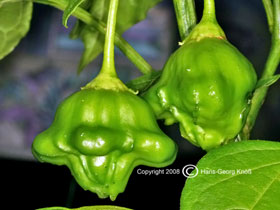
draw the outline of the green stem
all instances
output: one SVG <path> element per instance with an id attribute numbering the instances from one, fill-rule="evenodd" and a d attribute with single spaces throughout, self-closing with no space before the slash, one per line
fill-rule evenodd
<path id="1" fill-rule="evenodd" d="M 100 72 L 101 74 L 105 74 L 112 77 L 117 77 L 114 60 L 114 41 L 116 25 L 117 13 L 118 8 L 119 0 L 110 0 L 110 4 L 109 9 L 107 24 L 107 31 L 105 37 L 104 53 L 103 62 L 102 68 Z"/>
<path id="2" fill-rule="evenodd" d="M 204 21 L 216 23 L 215 5 L 215 1 L 213 0 L 204 0 L 204 7 L 202 21 Z"/>
<path id="3" fill-rule="evenodd" d="M 118 34 L 116 32 L 115 37 L 115 43 L 119 48 L 138 69 L 144 74 L 148 74 L 154 71 L 150 64 L 125 40 Z M 106 24 L 103 22 L 94 18 L 93 16 L 83 9 L 81 8 L 77 8 L 72 15 L 79 19 L 85 23 L 92 26 L 101 33 L 105 35 L 106 33 Z M 64 11 L 68 4 L 67 0 L 32 0 L 33 2 L 52 6 L 63 11 Z"/>
<path id="4" fill-rule="evenodd" d="M 173 3 L 176 15 L 178 27 L 180 35 L 181 40 L 183 41 L 189 34 L 195 26 L 197 21 L 196 16 L 195 5 L 194 0 L 173 0 Z"/>
<path id="5" fill-rule="evenodd" d="M 275 46 L 279 47 L 280 37 L 280 0 L 275 0 L 273 1 L 274 9 L 274 17 L 273 22 L 276 23 L 272 25 L 274 25 L 273 28 L 272 44 L 275 48 Z"/>
<path id="6" fill-rule="evenodd" d="M 211 38 L 226 39 L 225 35 L 222 29 L 219 25 L 216 19 L 215 8 L 215 1 L 213 0 L 204 0 L 204 8 L 202 18 L 201 20 L 192 31 L 188 37 L 184 40 L 182 44 L 186 43 L 191 40 L 199 41 L 200 40 L 206 38 Z"/>
<path id="7" fill-rule="evenodd" d="M 273 30 L 273 6 L 271 0 L 262 0 L 265 10 L 267 16 L 268 26 L 269 24 L 269 29 L 272 34 Z"/>
<path id="8" fill-rule="evenodd" d="M 269 77 L 273 76 L 279 64 L 280 58 L 280 0 L 275 0 L 273 1 L 274 11 L 273 27 L 272 40 L 272 44 L 270 52 L 265 66 L 264 71 L 260 79 L 260 80 L 269 78 Z M 264 102 L 266 95 L 267 95 L 268 87 L 264 86 L 266 87 L 261 87 L 255 90 L 252 100 L 251 107 L 247 120 L 242 132 L 242 136 L 247 139 L 249 138 L 250 134 L 251 131 L 255 123 L 258 114 L 260 109 Z"/>

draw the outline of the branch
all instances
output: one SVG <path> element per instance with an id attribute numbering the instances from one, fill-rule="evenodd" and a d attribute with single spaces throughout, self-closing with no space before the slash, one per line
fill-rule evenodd
<path id="1" fill-rule="evenodd" d="M 280 27 L 280 0 L 274 0 L 273 3 L 274 9 L 273 22 L 272 39 L 272 43 L 269 55 L 262 75 L 260 79 L 260 80 L 264 80 L 272 77 L 275 73 L 279 64 L 280 58 L 280 31 L 279 33 Z M 250 135 L 250 133 L 254 125 L 259 112 L 264 102 L 269 87 L 267 86 L 263 86 L 257 89 L 256 89 L 253 95 L 252 101 L 251 104 L 251 108 L 247 118 L 246 123 L 244 127 L 242 132 L 242 136 L 246 139 L 248 139 Z"/>
<path id="2" fill-rule="evenodd" d="M 153 68 L 151 66 L 131 45 L 118 34 L 116 32 L 115 37 L 115 43 L 119 48 L 134 64 L 143 74 L 148 74 L 152 72 L 153 72 Z M 71 14 L 85 23 L 92 26 L 97 30 L 104 35 L 106 34 L 106 24 L 103 22 L 94 18 L 90 13 L 81 8 L 78 8 Z M 63 11 L 64 11 L 68 4 L 68 0 L 59 0 L 61 1 L 53 0 L 32 0 L 33 2 L 52 6 Z"/>
<path id="3" fill-rule="evenodd" d="M 176 15 L 178 26 L 179 31 L 181 40 L 182 41 L 186 38 L 195 26 L 196 24 L 196 16 L 195 5 L 194 0 L 173 0 L 173 3 Z"/>

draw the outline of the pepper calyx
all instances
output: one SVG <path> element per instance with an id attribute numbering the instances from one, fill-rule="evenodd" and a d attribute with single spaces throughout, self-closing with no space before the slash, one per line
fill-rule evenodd
<path id="1" fill-rule="evenodd" d="M 81 90 L 92 89 L 98 90 L 101 89 L 119 91 L 127 91 L 132 93 L 136 95 L 138 94 L 138 92 L 128 88 L 118 77 L 113 77 L 107 74 L 103 74 L 101 73 L 84 87 L 81 87 Z"/>
<path id="2" fill-rule="evenodd" d="M 180 45 L 182 45 L 188 42 L 195 41 L 197 42 L 205 38 L 214 38 L 226 40 L 226 36 L 223 30 L 216 21 L 212 22 L 202 20 L 193 30 L 187 38 L 180 43 Z"/>

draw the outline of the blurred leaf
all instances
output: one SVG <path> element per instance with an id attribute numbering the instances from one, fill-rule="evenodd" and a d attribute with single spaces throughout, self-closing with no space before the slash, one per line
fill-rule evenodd
<path id="1" fill-rule="evenodd" d="M 144 92 L 150 88 L 150 87 L 156 83 L 156 82 L 160 77 L 162 73 L 162 71 L 155 71 L 149 74 L 146 74 L 135 79 L 131 81 L 126 84 L 128 88 L 129 88 L 135 91 L 139 91 L 140 94 Z"/>
<path id="2" fill-rule="evenodd" d="M 69 1 L 69 3 L 67 7 L 64 12 L 63 17 L 63 25 L 67 28 L 68 28 L 67 23 L 69 18 L 73 12 L 77 7 L 82 4 L 84 0 L 71 0 L 73 1 Z"/>
<path id="3" fill-rule="evenodd" d="M 77 208 L 71 209 L 63 207 L 49 207 L 37 209 L 38 210 L 132 210 L 127 208 L 115 206 L 111 206 L 105 205 L 107 206 L 88 206 Z"/>
<path id="4" fill-rule="evenodd" d="M 280 142 L 249 140 L 229 144 L 213 150 L 204 156 L 197 164 L 197 169 L 191 173 L 192 178 L 188 178 L 182 193 L 180 202 L 181 210 L 186 210 L 201 209 L 205 210 L 222 209 L 252 209 L 256 210 L 271 209 L 280 209 L 279 195 L 280 193 Z M 194 176 L 197 172 L 198 176 Z"/>
<path id="5" fill-rule="evenodd" d="M 2 59 L 11 52 L 12 52 L 19 42 L 26 34 L 28 31 L 30 26 L 30 22 L 32 15 L 32 10 L 33 6 L 32 2 L 28 1 L 22 1 L 4 0 L 0 0 L 0 56 L 0 60 Z"/>
<path id="6" fill-rule="evenodd" d="M 276 74 L 278 75 L 274 75 L 268 78 L 264 79 L 262 79 L 257 82 L 256 89 L 263 87 L 268 87 L 275 83 L 276 82 L 277 82 L 280 77 L 280 74 Z"/>
<path id="7" fill-rule="evenodd" d="M 76 38 L 80 37 L 84 43 L 85 49 L 79 64 L 78 73 L 79 73 L 93 60 L 103 51 L 104 44 L 105 40 L 105 35 L 97 31 L 94 27 L 85 24 L 79 21 L 77 21 L 76 25 L 73 30 L 71 34 L 71 38 Z M 118 10 L 117 19 L 116 31 L 121 34 L 129 28 L 135 24 L 146 18 L 148 10 L 154 6 L 162 0 L 144 0 L 140 1 L 136 0 L 129 0 L 127 1 L 120 1 Z M 93 0 L 91 1 L 87 0 L 85 4 L 81 7 L 88 10 L 92 14 L 94 18 L 105 23 L 107 22 L 108 11 L 109 7 L 109 0 Z M 89 1 L 91 4 L 89 7 Z"/>

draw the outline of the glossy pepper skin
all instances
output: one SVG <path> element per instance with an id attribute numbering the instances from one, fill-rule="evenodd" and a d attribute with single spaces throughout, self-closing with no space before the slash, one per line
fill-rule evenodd
<path id="1" fill-rule="evenodd" d="M 79 91 L 70 96 L 61 103 L 58 108 L 53 123 L 48 129 L 37 136 L 34 141 L 32 147 L 33 154 L 39 161 L 68 166 L 68 167 L 78 183 L 85 189 L 97 193 L 100 198 L 105 198 L 109 196 L 113 201 L 118 194 L 124 191 L 130 175 L 134 167 L 140 165 L 144 165 L 156 167 L 162 167 L 171 164 L 175 159 L 177 151 L 177 146 L 172 140 L 161 131 L 157 124 L 155 116 L 150 106 L 134 92 L 125 86 L 117 76 L 114 63 L 114 45 L 115 29 L 119 0 L 110 0 L 105 40 L 103 62 L 102 67 L 97 77 L 95 78 Z"/>
<path id="2" fill-rule="evenodd" d="M 120 90 L 85 88 L 64 100 L 59 106 L 56 113 L 55 118 L 50 128 L 38 135 L 34 141 L 32 149 L 34 155 L 39 161 L 60 165 L 67 165 L 71 172 L 78 182 L 84 189 L 97 193 L 99 197 L 104 198 L 109 196 L 113 201 L 119 193 L 124 191 L 126 185 L 133 168 L 139 165 L 144 165 L 156 167 L 161 167 L 166 166 L 172 163 L 176 156 L 177 148 L 174 142 L 161 131 L 157 124 L 153 111 L 145 101 L 131 92 L 124 90 Z"/>
<path id="3" fill-rule="evenodd" d="M 222 30 L 216 23 L 211 23 L 203 20 L 196 27 L 181 47 L 172 54 L 165 65 L 161 78 L 153 87 L 144 94 L 144 98 L 150 103 L 159 119 L 165 119 L 165 123 L 169 125 L 179 121 L 181 135 L 195 145 L 201 147 L 205 150 L 209 150 L 218 146 L 236 137 L 244 125 L 249 108 L 251 94 L 255 87 L 256 83 L 256 75 L 252 64 L 232 45 L 227 41 Z"/>

